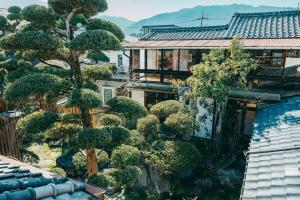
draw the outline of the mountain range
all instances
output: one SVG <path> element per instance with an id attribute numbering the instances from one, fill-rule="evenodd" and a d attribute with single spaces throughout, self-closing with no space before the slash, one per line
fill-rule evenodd
<path id="1" fill-rule="evenodd" d="M 163 13 L 149 18 L 136 21 L 132 21 L 123 17 L 109 16 L 98 15 L 97 17 L 106 19 L 111 21 L 117 24 L 123 29 L 126 34 L 135 35 L 139 35 L 140 30 L 142 26 L 149 25 L 153 25 L 174 24 L 178 26 L 201 26 L 201 21 L 203 26 L 214 25 L 223 25 L 228 24 L 232 16 L 236 12 L 263 12 L 278 11 L 295 10 L 295 8 L 285 7 L 261 6 L 255 7 L 250 5 L 238 4 L 234 4 L 230 5 L 220 5 L 202 6 L 198 6 L 191 8 L 184 8 L 180 10 L 175 12 Z M 8 7 L 11 5 L 17 5 L 23 7 L 32 4 L 42 4 L 46 5 L 47 0 L 0 0 L 1 2 L 0 7 Z"/>
<path id="2" fill-rule="evenodd" d="M 140 30 L 142 26 L 149 25 L 153 25 L 174 24 L 178 26 L 201 26 L 201 18 L 203 18 L 202 23 L 203 26 L 223 25 L 228 24 L 233 14 L 237 12 L 243 13 L 256 12 L 267 12 L 278 11 L 295 10 L 295 8 L 285 7 L 261 6 L 255 7 L 250 5 L 236 4 L 230 5 L 223 5 L 203 6 L 199 6 L 191 8 L 185 8 L 175 12 L 165 13 L 161 14 L 145 19 L 135 22 L 128 20 L 124 18 L 119 18 L 116 22 L 115 17 L 105 16 L 105 18 L 114 22 L 119 25 L 123 29 L 126 34 L 138 35 Z"/>

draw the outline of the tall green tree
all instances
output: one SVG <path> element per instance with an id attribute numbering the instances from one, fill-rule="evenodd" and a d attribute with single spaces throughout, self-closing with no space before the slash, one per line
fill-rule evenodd
<path id="1" fill-rule="evenodd" d="M 229 90 L 232 88 L 247 88 L 247 82 L 246 78 L 250 71 L 255 69 L 257 66 L 255 62 L 243 48 L 243 43 L 236 38 L 234 38 L 231 43 L 229 50 L 219 49 L 211 50 L 209 54 L 203 56 L 203 60 L 200 64 L 193 67 L 192 75 L 187 81 L 190 87 L 189 95 L 203 102 L 202 105 L 207 107 L 207 98 L 212 99 L 213 101 L 213 107 L 207 108 L 213 113 L 214 117 L 212 139 L 214 142 L 217 128 L 220 125 L 223 112 L 229 96 Z"/>
<path id="2" fill-rule="evenodd" d="M 71 93 L 71 104 L 80 108 L 83 128 L 89 130 L 92 128 L 91 117 L 88 110 L 100 106 L 101 102 L 98 96 L 95 92 L 84 88 L 84 78 L 81 68 L 81 57 L 89 51 L 100 52 L 104 50 L 116 50 L 120 48 L 120 41 L 124 40 L 124 35 L 118 27 L 110 22 L 104 21 L 100 21 L 103 23 L 93 23 L 93 27 L 88 24 L 92 22 L 91 17 L 108 9 L 106 0 L 48 0 L 49 7 L 37 5 L 32 5 L 24 8 L 21 13 L 21 17 L 30 23 L 16 33 L 2 37 L 0 41 L 0 45 L 1 49 L 19 51 L 28 54 L 33 58 L 44 60 L 55 59 L 67 63 L 70 67 L 73 73 L 73 77 L 74 89 Z M 87 155 L 88 173 L 91 175 L 98 173 L 98 169 L 95 151 L 94 147 L 87 147 Z M 49 95 L 49 91 L 53 91 L 51 77 L 48 78 L 48 86 L 49 90 L 34 90 L 41 95 Z M 80 25 L 89 27 L 86 31 L 81 33 L 75 37 L 75 33 Z M 29 77 L 24 79 L 27 83 L 28 91 L 33 87 L 29 81 L 35 77 Z M 8 87 L 7 94 L 13 94 L 16 87 Z M 32 84 L 39 84 L 39 81 L 32 81 Z M 16 92 L 16 100 L 20 100 Z M 33 94 L 27 91 L 28 96 Z M 57 82 L 57 79 L 53 78 Z"/>

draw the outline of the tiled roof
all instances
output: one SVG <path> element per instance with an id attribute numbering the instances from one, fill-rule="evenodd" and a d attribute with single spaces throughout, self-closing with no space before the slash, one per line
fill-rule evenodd
<path id="1" fill-rule="evenodd" d="M 55 178 L 52 174 L 33 167 L 24 163 L 0 156 L 0 200 L 55 200 L 53 199 L 60 200 L 89 200 L 98 199 L 86 191 L 86 186 L 84 183 L 69 181 L 68 178 Z"/>
<path id="2" fill-rule="evenodd" d="M 141 39 L 143 40 L 196 40 L 219 39 L 230 39 L 236 36 L 243 39 L 272 39 L 295 38 L 300 38 L 300 10 L 294 10 L 292 11 L 273 12 L 253 13 L 236 13 L 232 18 L 229 24 L 224 26 L 204 27 L 195 27 L 187 28 L 178 27 L 159 29 L 151 29 L 153 30 Z"/>
<path id="3" fill-rule="evenodd" d="M 223 48 L 227 48 L 231 45 L 231 40 L 223 40 L 220 39 L 216 40 L 172 40 L 144 41 L 144 40 L 129 44 L 124 46 L 124 48 L 133 49 L 139 48 L 152 49 L 204 49 Z M 288 39 L 242 39 L 243 47 L 245 49 L 281 49 L 279 50 L 288 49 L 300 49 L 300 39 L 296 38 L 292 38 Z"/>
<path id="4" fill-rule="evenodd" d="M 249 149 L 248 161 L 242 198 L 244 200 L 257 200 L 261 199 L 268 200 L 276 199 L 281 200 L 289 199 L 287 200 L 300 199 L 300 97 L 294 97 L 292 98 L 284 99 L 280 103 L 265 107 L 258 110 L 254 125 L 254 130 Z"/>

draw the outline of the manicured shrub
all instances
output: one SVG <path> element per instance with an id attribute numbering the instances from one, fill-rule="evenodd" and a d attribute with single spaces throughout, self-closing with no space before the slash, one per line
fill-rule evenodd
<path id="1" fill-rule="evenodd" d="M 195 125 L 193 115 L 180 112 L 178 113 L 176 113 L 169 116 L 164 123 L 166 127 L 170 130 L 173 135 L 184 136 L 191 136 L 193 133 L 195 129 Z"/>
<path id="2" fill-rule="evenodd" d="M 78 135 L 78 143 L 79 147 L 84 149 L 89 148 L 93 148 L 97 147 L 102 148 L 111 143 L 112 139 L 112 135 L 106 130 L 102 128 L 100 129 L 92 128 L 90 129 L 85 129 L 79 132 Z"/>
<path id="3" fill-rule="evenodd" d="M 136 124 L 138 119 L 143 117 L 147 115 L 148 113 L 147 109 L 142 105 L 136 101 L 130 98 L 126 97 L 117 97 L 110 99 L 107 103 L 107 105 L 111 107 L 111 111 L 120 113 L 124 115 L 126 119 L 125 126 L 127 128 L 132 129 L 136 128 Z"/>
<path id="4" fill-rule="evenodd" d="M 123 186 L 130 187 L 132 187 L 138 178 L 141 173 L 141 171 L 139 167 L 133 166 L 129 166 L 123 169 L 111 168 L 104 171 L 104 174 L 114 178 L 115 182 L 115 189 L 119 189 Z"/>
<path id="5" fill-rule="evenodd" d="M 131 132 L 127 129 L 123 127 L 119 126 L 120 127 L 105 127 L 101 128 L 102 131 L 111 136 L 111 140 L 109 144 L 107 144 L 105 149 L 110 153 L 112 150 L 114 148 L 126 142 L 128 139 L 130 135 L 129 132 Z M 95 146 L 99 148 L 102 146 L 97 145 L 99 146 Z"/>
<path id="6" fill-rule="evenodd" d="M 64 139 L 66 143 L 68 139 L 69 138 L 76 135 L 78 132 L 82 130 L 82 125 L 71 123 L 66 123 L 56 122 L 52 127 L 45 131 L 45 133 L 46 137 L 52 140 L 57 141 Z"/>
<path id="7" fill-rule="evenodd" d="M 201 160 L 201 156 L 199 151 L 195 146 L 188 142 L 178 141 L 161 141 L 154 144 L 153 143 L 152 150 L 145 153 L 145 160 L 147 164 L 151 166 L 163 175 L 177 175 L 175 174 L 195 169 L 198 165 Z"/>
<path id="8" fill-rule="evenodd" d="M 155 105 L 150 109 L 150 113 L 156 115 L 159 119 L 163 121 L 164 120 L 169 116 L 178 112 L 188 112 L 188 108 L 178 101 L 173 100 L 170 100 L 166 101 L 159 103 Z"/>
<path id="9" fill-rule="evenodd" d="M 136 130 L 132 130 L 131 132 L 130 130 L 130 134 L 129 137 L 126 142 L 126 144 L 136 147 L 140 149 L 140 148 L 144 148 L 144 147 L 146 143 L 145 137 L 140 133 Z"/>
<path id="10" fill-rule="evenodd" d="M 112 154 L 111 159 L 114 165 L 115 165 L 122 168 L 127 167 L 125 166 L 139 165 L 139 163 L 141 159 L 141 153 L 138 148 L 132 146 L 126 145 L 121 145 L 113 150 Z"/>
<path id="11" fill-rule="evenodd" d="M 95 91 L 95 92 L 99 92 L 99 88 L 97 84 L 96 84 L 92 81 L 89 80 L 85 82 L 83 86 L 83 88 Z"/>
<path id="12" fill-rule="evenodd" d="M 112 78 L 112 64 L 105 64 L 101 65 L 92 65 L 86 66 L 83 70 L 83 75 L 87 78 L 85 79 L 91 80 L 95 80 L 93 81 L 100 80 L 108 80 Z"/>
<path id="13" fill-rule="evenodd" d="M 56 167 L 54 168 L 52 168 L 49 170 L 50 172 L 55 174 L 61 177 L 66 177 L 67 175 L 65 171 L 64 170 L 64 169 Z"/>
<path id="14" fill-rule="evenodd" d="M 115 185 L 115 181 L 114 178 L 108 175 L 106 175 L 102 173 L 97 173 L 99 174 L 94 175 L 89 178 L 88 179 L 87 183 L 92 185 L 103 189 L 107 189 L 111 186 Z"/>
<path id="15" fill-rule="evenodd" d="M 96 51 L 90 50 L 89 52 L 88 50 L 87 58 L 97 63 L 100 61 L 104 62 L 108 62 L 110 61 L 109 57 L 106 56 L 103 52 L 99 50 L 100 51 Z"/>
<path id="16" fill-rule="evenodd" d="M 157 138 L 160 131 L 160 122 L 158 118 L 154 115 L 149 115 L 145 117 L 138 120 L 137 125 L 137 130 L 138 132 L 143 134 L 146 139 L 151 141 Z"/>
<path id="17" fill-rule="evenodd" d="M 100 115 L 99 121 L 99 125 L 102 126 L 118 126 L 122 125 L 122 119 L 119 117 L 115 115 L 111 114 L 105 114 L 101 116 Z"/>
<path id="18" fill-rule="evenodd" d="M 92 90 L 86 89 L 75 89 L 72 94 L 67 104 L 68 106 L 72 106 L 81 108 L 82 109 L 91 109 L 96 108 L 102 105 L 102 101 L 99 94 Z"/>
<path id="19" fill-rule="evenodd" d="M 45 112 L 35 112 L 33 113 L 28 115 L 18 121 L 17 125 L 17 129 L 21 131 L 24 135 L 23 135 L 25 142 L 33 142 L 37 139 L 40 139 L 42 131 L 43 132 L 49 128 L 56 122 L 59 120 L 59 116 L 57 113 Z"/>

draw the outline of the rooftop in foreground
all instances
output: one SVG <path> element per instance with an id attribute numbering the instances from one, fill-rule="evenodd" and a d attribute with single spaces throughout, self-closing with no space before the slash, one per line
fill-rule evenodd
<path id="1" fill-rule="evenodd" d="M 242 196 L 242 200 L 257 200 L 262 199 L 266 200 L 277 199 L 284 200 L 282 199 L 295 200 L 300 199 L 300 116 L 300 97 L 292 97 L 281 101 L 280 103 L 265 107 L 258 110 L 254 125 L 254 130 L 248 154 L 248 162 Z"/>
<path id="2" fill-rule="evenodd" d="M 55 200 L 53 199 L 62 200 L 96 200 L 105 194 L 102 190 L 93 187 L 80 182 L 71 181 L 67 178 L 57 177 L 57 175 L 53 174 L 31 166 L 31 165 L 14 160 L 0 155 L 0 200 Z"/>

